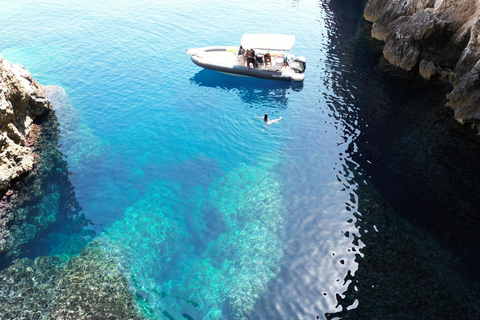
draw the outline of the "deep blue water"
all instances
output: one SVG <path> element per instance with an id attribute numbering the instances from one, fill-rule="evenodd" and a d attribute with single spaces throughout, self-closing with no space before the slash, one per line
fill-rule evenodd
<path id="1" fill-rule="evenodd" d="M 0 55 L 10 61 L 24 65 L 41 84 L 63 87 L 81 124 L 62 148 L 70 168 L 76 197 L 96 234 L 96 239 L 134 280 L 132 290 L 143 296 L 160 319 L 164 310 L 177 319 L 186 310 L 196 318 L 220 318 L 305 319 L 339 311 L 338 295 L 342 296 L 350 283 L 343 278 L 359 269 L 354 255 L 365 245 L 344 234 L 361 234 L 354 222 L 358 217 L 358 188 L 353 172 L 360 172 L 358 163 L 349 155 L 362 126 L 351 89 L 362 85 L 348 84 L 344 73 L 358 72 L 346 67 L 349 62 L 334 50 L 342 33 L 336 29 L 332 12 L 322 1 L 276 1 L 272 4 L 253 1 L 138 1 L 18 1 L 2 5 Z M 292 52 L 308 60 L 304 85 L 230 76 L 201 69 L 193 64 L 185 53 L 186 48 L 214 45 L 237 45 L 243 33 L 293 33 L 297 39 Z M 192 310 L 172 298 L 159 297 L 155 292 L 162 291 L 185 302 L 193 295 L 200 306 Z M 265 113 L 272 118 L 283 117 L 280 122 L 266 126 L 258 117 Z M 65 122 L 59 117 L 65 140 Z M 57 254 L 63 250 L 61 246 L 51 248 Z M 354 309 L 359 303 L 356 299 L 349 308 Z M 359 84 L 369 80 L 360 75 Z"/>

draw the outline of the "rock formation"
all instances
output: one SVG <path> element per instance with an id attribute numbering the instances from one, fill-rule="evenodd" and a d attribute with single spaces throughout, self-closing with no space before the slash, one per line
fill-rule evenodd
<path id="1" fill-rule="evenodd" d="M 34 166 L 39 160 L 34 151 L 34 145 L 41 129 L 34 123 L 34 119 L 51 109 L 50 104 L 46 98 L 42 86 L 35 81 L 27 70 L 21 66 L 13 64 L 0 57 L 0 200 L 0 254 L 13 250 L 13 239 L 11 229 L 13 222 L 22 214 L 15 214 L 13 209 L 19 201 L 18 194 L 14 189 L 19 177 L 33 171 Z"/>
<path id="2" fill-rule="evenodd" d="M 365 19 L 373 23 L 372 36 L 385 42 L 383 53 L 387 61 L 403 69 L 418 72 L 426 79 L 437 78 L 449 81 L 453 86 L 453 90 L 448 96 L 447 106 L 453 109 L 457 120 L 462 123 L 470 123 L 478 128 L 480 124 L 480 80 L 479 76 L 480 66 L 480 3 L 476 0 L 411 0 L 407 1 L 387 0 L 368 0 L 364 13 Z"/>
<path id="3" fill-rule="evenodd" d="M 9 62 L 0 57 L 0 266 L 10 263 L 13 259 L 22 256 L 22 246 L 36 240 L 38 233 L 55 224 L 62 225 L 76 233 L 87 222 L 75 198 L 68 171 L 67 164 L 58 148 L 59 139 L 58 122 L 50 103 L 46 98 L 43 86 L 36 82 L 24 67 Z"/>
<path id="4" fill-rule="evenodd" d="M 33 121 L 36 117 L 41 115 L 51 108 L 49 101 L 46 99 L 43 87 L 35 81 L 27 70 L 22 66 L 13 64 L 0 57 L 0 191 L 5 189 L 13 179 L 17 178 L 27 172 L 32 170 L 35 161 L 32 146 L 35 129 Z"/>

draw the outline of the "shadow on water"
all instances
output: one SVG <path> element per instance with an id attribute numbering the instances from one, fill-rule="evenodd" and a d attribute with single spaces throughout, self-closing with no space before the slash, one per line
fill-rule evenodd
<path id="1" fill-rule="evenodd" d="M 289 90 L 300 91 L 303 89 L 303 83 L 296 83 L 288 81 L 276 81 L 225 74 L 206 69 L 203 69 L 190 78 L 190 82 L 201 87 L 215 88 L 223 90 L 235 92 L 246 104 L 255 104 L 259 103 L 266 104 L 270 104 L 279 108 L 286 108 L 288 104 L 288 99 L 287 95 Z"/>
<path id="2" fill-rule="evenodd" d="M 358 211 L 354 213 L 358 234 L 352 235 L 352 243 L 364 242 L 365 246 L 357 256 L 358 270 L 344 279 L 350 284 L 347 291 L 337 300 L 343 311 L 324 315 L 329 319 L 432 319 L 477 319 L 480 314 L 478 301 L 479 275 L 479 238 L 478 229 L 480 220 L 477 207 L 480 197 L 474 188 L 480 176 L 476 163 L 480 153 L 478 136 L 454 121 L 452 112 L 444 108 L 446 95 L 451 89 L 448 84 L 428 82 L 413 74 L 400 71 L 388 65 L 381 57 L 381 44 L 369 38 L 371 25 L 360 19 L 363 7 L 352 7 L 352 11 L 345 11 L 346 4 L 354 1 L 330 1 L 329 7 L 337 17 L 332 23 L 331 30 L 336 42 L 329 50 L 330 62 L 333 76 L 331 86 L 336 95 L 326 98 L 333 113 L 348 128 L 353 128 L 356 135 L 345 151 L 358 166 L 350 168 L 359 186 L 357 192 L 359 198 Z M 337 96 L 345 97 L 343 101 L 338 101 Z M 343 134 L 350 134 L 353 130 L 346 130 Z"/>

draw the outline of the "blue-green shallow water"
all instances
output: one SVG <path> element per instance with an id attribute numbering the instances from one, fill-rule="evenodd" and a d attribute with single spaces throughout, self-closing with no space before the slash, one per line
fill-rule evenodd
<path id="1" fill-rule="evenodd" d="M 360 134 L 357 124 L 353 93 L 337 87 L 345 80 L 343 54 L 331 54 L 338 37 L 331 10 L 320 1 L 278 1 L 274 3 L 213 1 L 205 3 L 190 1 L 83 1 L 65 2 L 51 1 L 19 1 L 2 5 L 0 54 L 6 59 L 24 65 L 41 84 L 62 86 L 81 122 L 76 148 L 63 150 L 72 171 L 76 197 L 97 235 L 96 239 L 127 277 L 131 288 L 155 317 L 164 318 L 166 312 L 178 320 L 185 312 L 196 319 L 240 318 L 285 319 L 314 317 L 339 311 L 345 306 L 337 303 L 351 282 L 343 280 L 358 269 L 355 255 L 364 244 L 347 236 L 364 234 L 356 226 L 358 204 L 357 185 L 353 177 L 359 166 L 346 152 Z M 303 85 L 229 76 L 197 68 L 185 53 L 185 48 L 212 45 L 237 45 L 242 34 L 251 32 L 294 34 L 298 37 L 292 53 L 305 56 L 307 61 L 306 79 Z M 266 125 L 258 117 L 267 112 L 271 118 L 283 117 L 279 123 Z M 353 110 L 347 121 L 342 121 L 337 106 Z M 51 253 L 67 254 L 65 245 L 51 247 Z M 359 301 L 350 301 L 350 309 L 355 309 Z"/>

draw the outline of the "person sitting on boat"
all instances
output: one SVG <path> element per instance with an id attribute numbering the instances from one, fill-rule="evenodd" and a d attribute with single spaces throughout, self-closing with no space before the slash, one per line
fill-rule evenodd
<path id="1" fill-rule="evenodd" d="M 254 49 L 248 49 L 246 53 L 247 63 L 247 71 L 249 68 L 251 63 L 253 68 L 255 68 L 255 53 Z"/>
<path id="2" fill-rule="evenodd" d="M 265 66 L 267 66 L 269 62 L 271 66 L 272 64 L 271 56 L 269 52 L 267 52 L 266 54 L 265 52 L 264 59 Z"/>
<path id="3" fill-rule="evenodd" d="M 285 53 L 283 60 L 283 66 L 286 67 L 290 65 L 290 60 L 294 58 L 295 57 L 294 55 L 289 53 Z"/>

